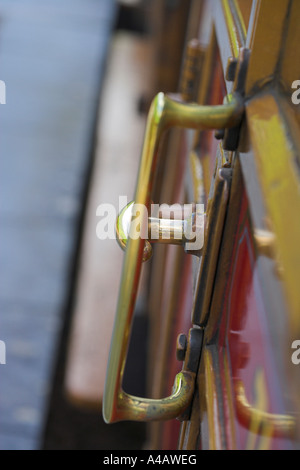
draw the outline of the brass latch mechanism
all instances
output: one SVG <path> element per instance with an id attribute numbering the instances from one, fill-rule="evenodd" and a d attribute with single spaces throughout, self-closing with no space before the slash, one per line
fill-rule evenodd
<path id="1" fill-rule="evenodd" d="M 117 309 L 111 343 L 111 347 L 107 369 L 107 373 L 103 404 L 103 412 L 104 420 L 108 423 L 124 420 L 133 420 L 146 421 L 171 419 L 183 415 L 189 406 L 193 396 L 195 384 L 195 372 L 187 368 L 176 375 L 172 394 L 166 398 L 158 399 L 147 399 L 133 396 L 126 393 L 122 387 L 122 382 L 126 359 L 132 321 L 142 264 L 143 261 L 151 256 L 150 240 L 140 237 L 130 237 L 130 231 L 132 220 L 130 214 L 131 206 L 127 206 L 120 215 L 117 223 L 119 232 L 118 240 L 122 247 L 126 247 Z M 149 221 L 148 217 L 151 201 L 151 195 L 158 162 L 159 148 L 162 137 L 166 130 L 172 127 L 188 128 L 197 130 L 212 129 L 225 129 L 237 127 L 241 123 L 244 108 L 242 95 L 234 93 L 226 98 L 223 105 L 211 106 L 203 106 L 192 103 L 187 104 L 160 92 L 154 99 L 149 112 L 134 201 L 145 214 L 141 216 L 141 233 L 147 233 L 149 225 L 157 223 L 157 221 Z M 172 235 L 170 241 L 185 244 L 187 240 L 176 238 L 176 230 L 182 230 L 182 224 L 187 222 L 179 219 L 176 223 L 168 221 L 159 225 L 161 229 L 167 225 Z M 162 232 L 158 232 L 158 239 L 163 240 Z"/>

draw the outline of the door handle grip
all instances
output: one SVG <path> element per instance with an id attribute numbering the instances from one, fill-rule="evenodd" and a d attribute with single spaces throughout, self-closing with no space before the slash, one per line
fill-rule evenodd
<path id="1" fill-rule="evenodd" d="M 193 395 L 195 374 L 183 371 L 176 375 L 173 393 L 169 397 L 159 400 L 145 399 L 132 396 L 123 391 L 122 384 L 132 321 L 144 252 L 145 240 L 140 238 L 133 239 L 129 237 L 126 246 L 120 289 L 108 363 L 103 402 L 103 416 L 106 423 L 126 420 L 146 421 L 171 419 L 179 415 L 188 407 Z M 159 145 L 163 134 L 169 127 L 176 127 L 198 129 L 223 129 L 236 126 L 241 121 L 244 109 L 243 102 L 239 95 L 229 96 L 225 104 L 214 106 L 203 106 L 183 103 L 160 92 L 153 100 L 148 116 L 145 136 L 135 194 L 135 203 L 146 209 L 142 219 L 142 225 L 147 226 L 147 211 L 150 205 L 152 189 L 157 166 Z"/>

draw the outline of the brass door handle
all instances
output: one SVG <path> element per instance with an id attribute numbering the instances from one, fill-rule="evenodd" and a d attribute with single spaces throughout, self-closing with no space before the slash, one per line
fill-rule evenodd
<path id="1" fill-rule="evenodd" d="M 157 400 L 141 398 L 129 395 L 122 388 L 122 382 L 126 359 L 132 321 L 144 253 L 145 240 L 140 237 L 134 238 L 129 236 L 127 240 L 117 309 L 111 343 L 103 402 L 103 419 L 108 423 L 124 420 L 136 420 L 143 421 L 172 419 L 182 414 L 191 402 L 194 390 L 195 374 L 189 371 L 183 371 L 176 375 L 173 392 L 169 397 Z M 224 129 L 236 126 L 241 122 L 244 108 L 242 99 L 237 95 L 229 96 L 225 104 L 216 106 L 202 106 L 195 104 L 186 104 L 160 92 L 154 99 L 149 112 L 134 201 L 141 207 L 142 213 L 141 234 L 147 225 L 147 211 L 150 205 L 152 188 L 157 166 L 159 145 L 163 134 L 170 127 L 175 127 L 198 129 Z"/>

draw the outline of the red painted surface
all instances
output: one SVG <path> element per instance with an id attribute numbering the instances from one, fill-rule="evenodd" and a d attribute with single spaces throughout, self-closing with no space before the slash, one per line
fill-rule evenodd
<path id="1" fill-rule="evenodd" d="M 281 388 L 273 358 L 269 324 L 266 315 L 256 258 L 252 240 L 247 198 L 244 193 L 242 201 L 236 236 L 226 290 L 218 341 L 218 354 L 220 367 L 227 440 L 230 447 L 235 444 L 231 439 L 231 431 L 229 427 L 230 406 L 232 402 L 235 415 L 235 431 L 237 448 L 243 449 L 247 447 L 256 448 L 263 446 L 273 449 L 289 448 L 290 444 L 288 440 L 277 438 L 265 439 L 250 432 L 251 423 L 247 422 L 242 423 L 237 418 L 237 413 L 234 390 L 235 379 L 243 381 L 248 403 L 269 413 L 284 414 L 280 392 Z M 225 376 L 226 372 L 224 359 L 227 355 L 231 379 L 231 398 L 225 385 Z"/>

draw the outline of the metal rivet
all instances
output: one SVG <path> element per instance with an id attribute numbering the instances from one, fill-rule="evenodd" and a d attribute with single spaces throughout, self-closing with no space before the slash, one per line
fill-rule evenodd
<path id="1" fill-rule="evenodd" d="M 225 130 L 223 129 L 220 129 L 216 130 L 214 134 L 216 139 L 218 140 L 222 140 L 223 139 L 225 134 Z"/>
<path id="2" fill-rule="evenodd" d="M 176 351 L 176 357 L 178 361 L 184 361 L 186 353 L 187 347 L 187 338 L 185 334 L 179 334 L 177 338 Z"/>

